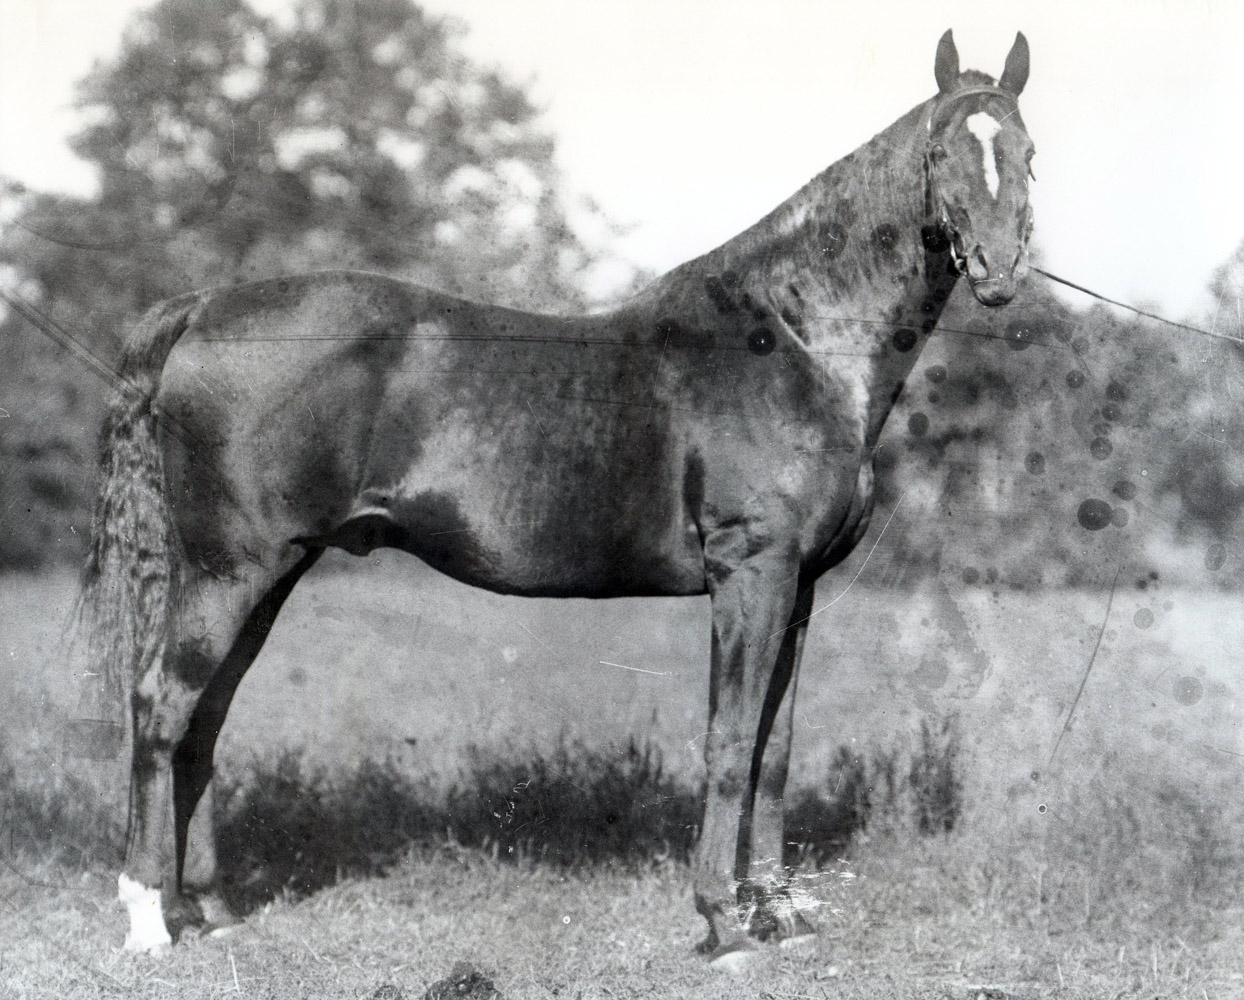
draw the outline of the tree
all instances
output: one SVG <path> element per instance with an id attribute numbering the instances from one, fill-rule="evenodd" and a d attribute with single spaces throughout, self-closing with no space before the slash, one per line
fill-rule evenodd
<path id="1" fill-rule="evenodd" d="M 1216 269 L 1208 285 L 1214 304 L 1208 319 L 1210 327 L 1236 337 L 1244 337 L 1244 242 L 1241 242 L 1226 261 Z"/>
<path id="2" fill-rule="evenodd" d="M 79 86 L 79 103 L 87 121 L 71 147 L 98 169 L 99 194 L 87 199 L 66 199 L 7 187 L 2 200 L 9 224 L 0 231 L 0 270 L 44 318 L 85 339 L 106 362 L 116 356 L 127 322 L 153 302 L 189 289 L 319 268 L 350 267 L 381 271 L 477 298 L 552 311 L 582 308 L 586 275 L 605 255 L 578 234 L 582 226 L 602 227 L 596 208 L 568 196 L 554 160 L 555 144 L 522 88 L 465 58 L 456 47 L 460 26 L 425 13 L 410 0 L 301 0 L 288 23 L 261 17 L 242 0 L 164 0 L 132 19 L 116 59 L 99 64 Z M 0 452 L 7 471 L 0 485 L 0 503 L 27 516 L 6 519 L 0 566 L 37 562 L 56 538 L 73 554 L 86 524 L 101 387 L 17 316 L 0 314 L 1 353 Z M 52 473 L 34 471 L 45 455 L 68 456 Z"/>
<path id="3" fill-rule="evenodd" d="M 539 125 L 537 111 L 521 89 L 456 52 L 456 26 L 426 14 L 408 0 L 303 0 L 287 27 L 256 15 L 241 1 L 164 0 L 131 24 L 119 60 L 96 69 L 83 84 L 81 104 L 93 121 L 74 141 L 75 151 L 101 168 L 100 208 L 128 222 L 134 240 L 164 251 L 165 260 L 143 262 L 166 285 L 161 294 L 194 285 L 318 267 L 353 266 L 397 273 L 447 289 L 544 308 L 582 306 L 581 277 L 600 255 L 578 238 L 554 160 L 554 141 Z"/>
<path id="4" fill-rule="evenodd" d="M 1162 484 L 1168 494 L 1178 501 L 1181 514 L 1189 526 L 1211 536 L 1205 564 L 1215 572 L 1223 562 L 1214 552 L 1230 544 L 1244 512 L 1244 450 L 1239 446 L 1244 437 L 1244 415 L 1238 403 L 1244 392 L 1244 355 L 1239 344 L 1181 333 L 1175 334 L 1185 342 L 1180 353 L 1181 370 L 1179 439 L 1172 463 Z M 1216 269 L 1209 283 L 1212 305 L 1202 324 L 1209 331 L 1240 339 L 1244 336 L 1244 315 L 1241 304 L 1244 297 L 1244 243 L 1240 244 L 1228 259 Z M 1240 552 L 1235 552 L 1234 568 L 1238 573 Z"/>

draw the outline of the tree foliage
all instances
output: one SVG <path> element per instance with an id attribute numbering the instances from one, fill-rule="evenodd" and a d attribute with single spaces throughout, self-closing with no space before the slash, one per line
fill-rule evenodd
<path id="1" fill-rule="evenodd" d="M 324 267 L 355 267 L 392 273 L 476 298 L 552 310 L 584 306 L 584 280 L 605 255 L 578 233 L 603 223 L 591 207 L 569 199 L 556 167 L 553 140 L 523 89 L 461 55 L 456 25 L 423 12 L 409 0 L 301 0 L 288 20 L 265 19 L 240 0 L 165 0 L 133 19 L 116 58 L 96 66 L 79 88 L 85 122 L 72 147 L 98 170 L 98 194 L 81 200 L 6 187 L 0 200 L 0 281 L 107 361 L 115 356 L 126 322 L 154 301 L 188 289 Z M 948 569 L 972 583 L 1103 582 L 1124 561 L 1139 577 L 1171 547 L 1200 548 L 1206 567 L 1244 572 L 1244 548 L 1230 556 L 1244 510 L 1244 407 L 1244 366 L 1239 348 L 1099 307 L 1072 308 L 1035 274 L 1020 297 L 1004 310 L 983 310 L 960 289 L 886 429 L 878 456 L 882 504 L 909 497 L 889 534 L 892 580 Z M 0 323 L 0 509 L 0 568 L 77 555 L 86 528 L 102 385 L 15 314 Z M 1244 244 L 1209 282 L 1216 308 L 1203 322 L 1220 332 L 1241 336 Z M 1090 500 L 1110 521 L 1086 528 L 1079 511 Z"/>
<path id="2" fill-rule="evenodd" d="M 260 17 L 240 0 L 165 0 L 132 22 L 117 60 L 96 68 L 82 84 L 80 103 L 90 122 L 73 140 L 74 151 L 99 168 L 100 195 L 85 214 L 48 221 L 79 245 L 122 245 L 142 300 L 179 290 L 292 270 L 346 266 L 393 272 L 453 291 L 549 309 L 582 305 L 582 275 L 600 256 L 576 234 L 573 216 L 592 212 L 566 198 L 554 159 L 554 144 L 524 90 L 458 53 L 454 24 L 428 15 L 407 0 L 303 0 L 288 25 Z"/>
<path id="3" fill-rule="evenodd" d="M 1110 585 L 1118 569 L 1121 583 L 1145 588 L 1169 576 L 1200 584 L 1236 583 L 1244 573 L 1244 546 L 1238 542 L 1244 514 L 1244 411 L 1236 404 L 1244 393 L 1244 355 L 1239 346 L 1097 304 L 1074 309 L 1035 274 L 1012 304 L 997 311 L 980 310 L 962 288 L 955 293 L 883 436 L 878 456 L 882 504 L 904 497 L 905 512 L 891 529 L 890 562 L 882 575 L 895 584 L 937 571 L 971 586 Z M 1217 272 L 1210 286 L 1217 305 L 1199 325 L 1236 337 L 1243 336 L 1236 308 L 1244 246 Z"/>
<path id="4" fill-rule="evenodd" d="M 70 144 L 98 172 L 98 193 L 91 198 L 68 198 L 7 186 L 0 195 L 0 265 L 5 282 L 51 321 L 84 340 L 107 362 L 116 357 L 126 324 L 154 301 L 191 289 L 313 269 L 347 267 L 386 272 L 471 297 L 551 311 L 584 307 L 586 281 L 606 253 L 579 232 L 611 229 L 589 202 L 569 196 L 555 163 L 555 143 L 523 88 L 461 54 L 456 23 L 429 15 L 409 0 L 301 0 L 287 21 L 261 17 L 242 0 L 164 0 L 131 20 L 116 58 L 98 64 L 78 87 L 84 125 Z M 3 319 L 0 359 L 0 454 L 6 467 L 0 499 L 8 513 L 0 543 L 0 565 L 33 565 L 56 553 L 76 554 L 86 520 L 102 386 L 18 316 Z"/>

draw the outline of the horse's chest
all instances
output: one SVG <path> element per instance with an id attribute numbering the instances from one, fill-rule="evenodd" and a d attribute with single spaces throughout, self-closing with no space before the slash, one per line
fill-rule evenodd
<path id="1" fill-rule="evenodd" d="M 822 509 L 822 516 L 813 520 L 805 543 L 806 561 L 819 573 L 845 558 L 862 539 L 868 528 L 874 505 L 874 475 L 872 458 L 868 457 L 858 461 L 854 468 L 854 475 L 840 475 L 834 478 L 835 486 L 833 500 Z"/>

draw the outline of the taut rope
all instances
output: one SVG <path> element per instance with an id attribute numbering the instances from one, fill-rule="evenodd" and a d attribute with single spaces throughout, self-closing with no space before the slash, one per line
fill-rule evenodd
<path id="1" fill-rule="evenodd" d="M 1154 313 L 1143 310 L 1123 302 L 1112 299 L 1083 286 L 1038 267 L 1032 266 L 1031 270 L 1037 272 L 1048 279 L 1115 306 L 1126 309 L 1139 315 L 1173 327 L 1213 338 L 1244 345 L 1244 338 L 1237 337 L 1170 320 Z"/>

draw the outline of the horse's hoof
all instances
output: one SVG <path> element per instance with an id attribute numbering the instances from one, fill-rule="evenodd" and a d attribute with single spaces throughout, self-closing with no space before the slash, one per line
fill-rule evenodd
<path id="1" fill-rule="evenodd" d="M 220 897 L 213 895 L 206 895 L 198 898 L 198 904 L 202 914 L 201 935 L 212 937 L 220 937 L 229 933 L 240 924 L 240 920 L 229 908 Z"/>
<path id="2" fill-rule="evenodd" d="M 740 975 L 753 965 L 758 956 L 756 949 L 748 943 L 740 942 L 718 948 L 709 961 L 709 968 L 734 976 Z"/>
<path id="3" fill-rule="evenodd" d="M 815 925 L 795 906 L 791 905 L 776 921 L 775 935 L 781 948 L 797 950 L 815 943 L 817 937 Z"/>
<path id="4" fill-rule="evenodd" d="M 807 932 L 789 936 L 782 937 L 777 944 L 781 950 L 800 955 L 808 954 L 815 950 L 818 938 L 814 932 Z"/>
<path id="5" fill-rule="evenodd" d="M 757 907 L 751 915 L 747 925 L 748 934 L 753 939 L 760 942 L 775 943 L 784 948 L 791 947 L 788 943 L 805 937 L 815 940 L 815 928 L 788 899 L 779 899 Z"/>
<path id="6" fill-rule="evenodd" d="M 159 958 L 168 954 L 172 943 L 171 938 L 166 934 L 163 939 L 155 937 L 149 939 L 131 934 L 127 934 L 121 949 L 129 954 L 146 955 Z"/>

